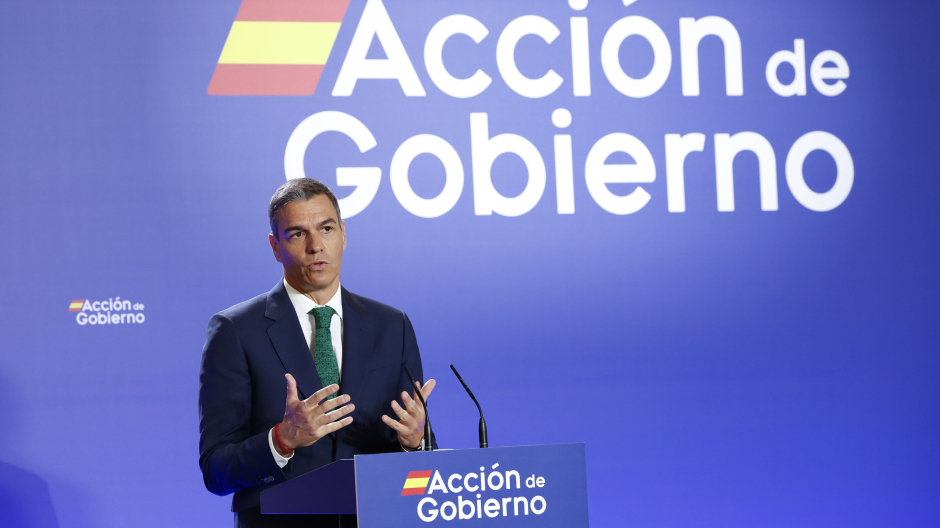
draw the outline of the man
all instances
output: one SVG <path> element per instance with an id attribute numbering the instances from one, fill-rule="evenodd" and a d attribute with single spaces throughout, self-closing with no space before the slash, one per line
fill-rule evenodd
<path id="1" fill-rule="evenodd" d="M 423 373 L 414 330 L 405 313 L 342 288 L 339 277 L 347 236 L 336 198 L 324 184 L 305 178 L 288 181 L 277 190 L 269 202 L 270 244 L 276 259 L 283 264 L 283 277 L 271 291 L 216 314 L 209 323 L 200 374 L 200 464 L 207 489 L 219 495 L 234 494 L 235 527 L 355 526 L 355 517 L 274 515 L 260 514 L 260 491 L 337 460 L 364 454 L 421 450 L 434 440 L 423 438 L 424 413 L 404 370 L 408 367 L 426 400 L 435 386 L 434 379 L 422 386 Z"/>

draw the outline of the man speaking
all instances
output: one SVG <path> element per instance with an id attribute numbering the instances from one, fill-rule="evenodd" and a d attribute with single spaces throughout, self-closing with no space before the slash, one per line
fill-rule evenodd
<path id="1" fill-rule="evenodd" d="M 350 292 L 340 285 L 339 276 L 347 238 L 336 196 L 320 181 L 305 178 L 290 180 L 277 189 L 269 203 L 270 244 L 276 259 L 283 265 L 283 277 L 272 290 L 214 315 L 209 323 L 200 372 L 199 408 L 200 428 L 200 464 L 207 489 L 218 495 L 234 494 L 235 528 L 313 526 L 320 527 L 355 526 L 355 516 L 261 515 L 259 491 L 335 461 L 363 454 L 421 450 L 434 440 L 423 437 L 424 413 L 405 372 L 405 366 L 413 373 L 425 399 L 429 398 L 436 381 L 423 385 L 423 372 L 414 330 L 406 314 L 396 309 Z"/>

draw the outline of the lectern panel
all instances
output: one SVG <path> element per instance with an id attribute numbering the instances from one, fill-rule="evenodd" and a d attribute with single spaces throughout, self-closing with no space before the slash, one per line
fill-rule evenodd
<path id="1" fill-rule="evenodd" d="M 355 456 L 359 528 L 399 528 L 441 525 L 452 526 L 451 521 L 460 527 L 538 527 L 579 528 L 588 526 L 588 518 L 584 444 L 566 444 Z"/>

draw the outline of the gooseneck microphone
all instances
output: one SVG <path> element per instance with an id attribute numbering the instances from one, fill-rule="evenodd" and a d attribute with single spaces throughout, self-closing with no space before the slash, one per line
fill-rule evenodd
<path id="1" fill-rule="evenodd" d="M 415 392 L 423 406 L 425 413 L 424 435 L 425 441 L 425 451 L 433 451 L 433 446 L 431 428 L 427 406 L 421 390 L 417 388 L 415 380 L 406 365 L 404 369 L 410 380 Z"/>
<path id="2" fill-rule="evenodd" d="M 467 385 L 461 377 L 453 365 L 450 365 L 450 367 L 476 405 L 480 414 L 479 429 L 479 439 L 481 448 L 488 448 L 488 441 L 486 425 L 480 405 Z"/>

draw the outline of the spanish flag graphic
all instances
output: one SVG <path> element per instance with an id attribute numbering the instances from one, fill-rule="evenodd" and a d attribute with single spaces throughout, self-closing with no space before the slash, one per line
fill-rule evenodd
<path id="1" fill-rule="evenodd" d="M 68 312 L 76 312 L 81 310 L 84 304 L 85 300 L 81 299 L 71 301 Z"/>
<path id="2" fill-rule="evenodd" d="M 207 91 L 208 95 L 313 95 L 340 28 L 349 0 L 243 0 L 226 41 Z"/>
<path id="3" fill-rule="evenodd" d="M 401 494 L 402 496 L 411 495 L 419 495 L 424 494 L 432 474 L 432 471 L 411 471 L 408 475 Z"/>

